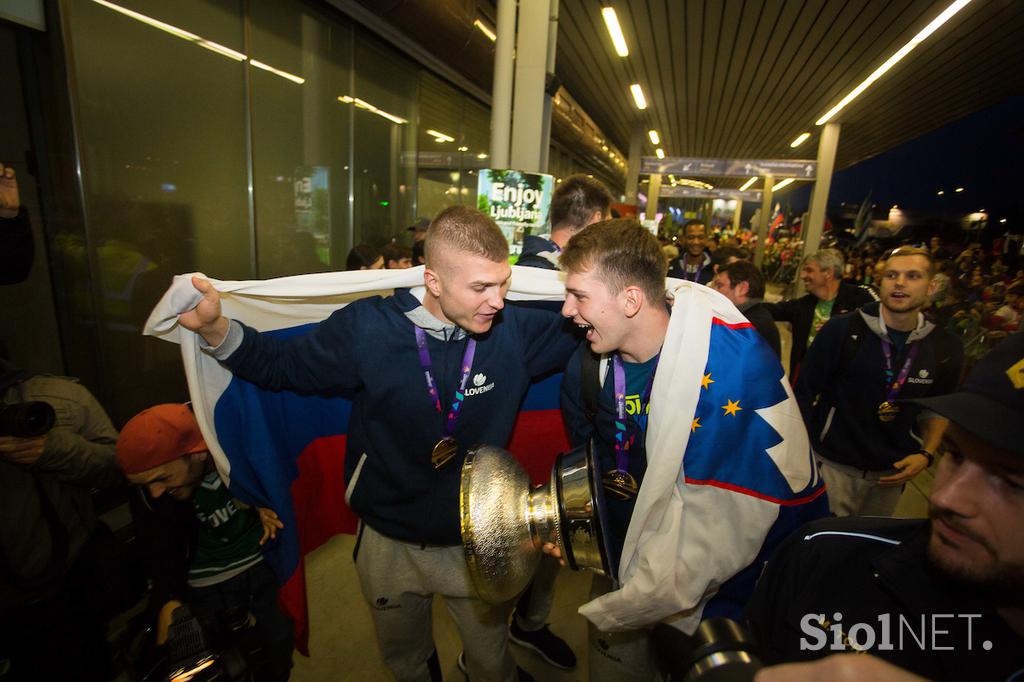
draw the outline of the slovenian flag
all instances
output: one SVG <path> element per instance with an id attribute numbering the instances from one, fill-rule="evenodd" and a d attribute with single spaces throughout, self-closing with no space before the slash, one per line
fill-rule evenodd
<path id="1" fill-rule="evenodd" d="M 280 603 L 296 624 L 296 647 L 308 656 L 308 619 L 302 558 L 338 533 L 355 533 L 357 520 L 345 502 L 344 461 L 351 402 L 339 397 L 301 396 L 291 391 L 267 391 L 235 376 L 199 348 L 197 336 L 177 325 L 177 313 L 193 308 L 199 297 L 188 275 L 178 275 L 149 318 L 144 333 L 180 343 L 193 409 L 218 470 L 234 496 L 246 503 L 274 509 L 285 526 L 265 548 L 263 553 L 282 583 Z M 423 267 L 408 269 L 313 274 L 262 281 L 211 281 L 221 294 L 223 314 L 268 334 L 282 338 L 304 334 L 340 307 L 359 298 L 423 285 Z M 555 456 L 568 448 L 558 404 L 561 373 L 535 383 L 527 395 L 509 446 L 536 483 L 547 482 Z M 549 300 L 560 306 L 565 290 L 556 272 L 515 267 L 509 299 Z"/>
<path id="2" fill-rule="evenodd" d="M 775 546 L 803 523 L 828 515 L 827 498 L 813 458 L 804 423 L 779 359 L 745 317 L 724 296 L 704 286 L 669 279 L 672 314 L 653 385 L 646 436 L 647 468 L 627 531 L 618 572 L 621 588 L 585 604 L 579 611 L 603 631 L 637 629 L 663 621 L 691 634 L 702 619 L 717 616 L 739 617 L 764 562 Z"/>

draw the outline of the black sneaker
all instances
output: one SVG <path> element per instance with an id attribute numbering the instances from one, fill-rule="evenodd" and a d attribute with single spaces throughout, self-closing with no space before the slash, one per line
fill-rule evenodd
<path id="1" fill-rule="evenodd" d="M 534 631 L 528 631 L 519 627 L 514 617 L 510 625 L 509 637 L 512 642 L 531 649 L 538 653 L 547 663 L 559 669 L 568 670 L 572 669 L 576 666 L 577 660 L 572 650 L 566 642 L 551 632 L 548 625 Z"/>
<path id="2" fill-rule="evenodd" d="M 535 682 L 534 678 L 531 675 L 521 668 L 517 666 L 516 668 L 519 682 Z M 465 661 L 465 654 L 462 650 L 457 660 L 457 665 L 460 671 L 468 678 L 468 674 Z"/>

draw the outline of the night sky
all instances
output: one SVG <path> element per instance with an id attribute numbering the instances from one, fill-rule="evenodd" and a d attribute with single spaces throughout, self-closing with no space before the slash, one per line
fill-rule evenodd
<path id="1" fill-rule="evenodd" d="M 1007 218 L 1006 229 L 1024 233 L 1024 97 L 1018 96 L 993 107 L 978 112 L 834 174 L 829 199 L 829 213 L 834 213 L 841 202 L 860 204 L 870 190 L 878 208 L 898 205 L 901 209 L 913 211 L 942 212 L 950 219 L 985 208 L 990 216 L 990 226 L 1001 218 Z M 810 184 L 776 196 L 784 205 L 788 200 L 796 216 L 806 210 L 810 195 Z M 961 193 L 953 192 L 959 185 L 965 188 Z M 939 189 L 946 191 L 943 196 L 936 195 Z"/>

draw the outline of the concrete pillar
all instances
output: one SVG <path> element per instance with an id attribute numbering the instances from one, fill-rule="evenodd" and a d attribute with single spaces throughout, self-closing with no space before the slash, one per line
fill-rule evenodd
<path id="1" fill-rule="evenodd" d="M 805 254 L 809 254 L 818 250 L 822 234 L 832 175 L 834 168 L 840 130 L 840 123 L 826 123 L 820 136 L 817 159 L 817 168 L 814 186 L 812 190 L 808 217 L 804 227 Z"/>
<path id="2" fill-rule="evenodd" d="M 548 173 L 551 131 L 551 120 L 553 101 L 553 96 L 545 91 L 542 123 L 540 172 Z M 555 69 L 559 0 L 550 0 L 547 56 L 546 63 L 546 77 L 554 73 Z"/>
<path id="3" fill-rule="evenodd" d="M 655 220 L 658 210 L 658 203 L 662 178 L 661 174 L 651 174 L 648 191 L 648 198 L 647 205 L 645 209 L 645 218 L 649 220 Z"/>
<path id="4" fill-rule="evenodd" d="M 512 144 L 510 152 L 510 167 L 521 171 L 536 172 L 541 169 L 541 157 L 548 41 L 550 0 L 528 0 L 520 4 L 516 39 L 515 88 L 512 128 Z"/>
<path id="5" fill-rule="evenodd" d="M 736 201 L 732 223 L 734 230 L 738 232 L 741 226 L 741 221 L 743 205 L 743 200 L 737 199 Z"/>
<path id="6" fill-rule="evenodd" d="M 626 175 L 625 198 L 625 204 L 638 205 L 637 189 L 639 181 L 640 159 L 642 155 L 645 137 L 644 126 L 639 121 L 634 124 L 630 140 Z"/>
<path id="7" fill-rule="evenodd" d="M 516 0 L 497 0 L 497 11 L 494 78 L 492 93 L 491 158 L 489 165 L 493 168 L 503 169 L 509 167 L 514 73 L 514 58 L 516 14 Z"/>
<path id="8" fill-rule="evenodd" d="M 758 239 L 756 248 L 754 264 L 760 268 L 763 262 L 766 243 L 765 242 L 768 234 L 768 226 L 771 220 L 771 204 L 773 195 L 772 188 L 774 184 L 774 176 L 770 175 L 765 176 L 759 225 L 757 227 Z"/>

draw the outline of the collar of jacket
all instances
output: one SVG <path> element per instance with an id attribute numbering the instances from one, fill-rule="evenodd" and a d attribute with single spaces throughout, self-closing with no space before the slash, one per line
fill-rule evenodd
<path id="1" fill-rule="evenodd" d="M 871 331 L 881 339 L 891 340 L 880 311 L 881 302 L 875 302 L 862 306 L 858 311 Z M 906 339 L 908 344 L 925 338 L 936 328 L 934 324 L 928 321 L 921 312 L 918 312 L 918 321 L 917 326 Z"/>
<path id="2" fill-rule="evenodd" d="M 440 321 L 421 304 L 427 293 L 425 287 L 418 287 L 414 289 L 396 289 L 392 298 L 394 302 L 410 322 L 423 330 L 430 336 L 442 341 L 457 341 L 466 337 L 467 333 L 457 325 Z"/>
<path id="3" fill-rule="evenodd" d="M 742 313 L 764 302 L 762 298 L 752 298 L 742 304 L 737 305 L 737 309 Z"/>

